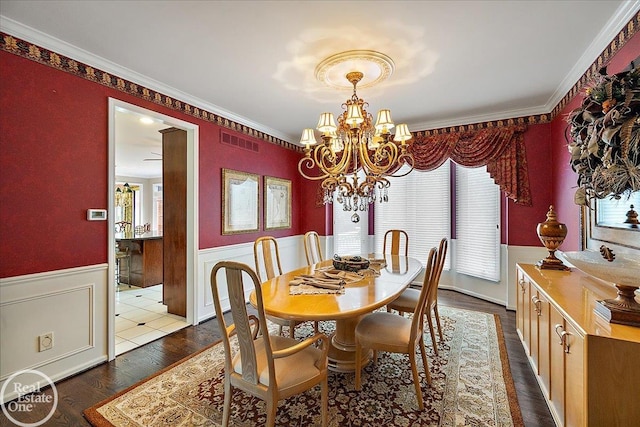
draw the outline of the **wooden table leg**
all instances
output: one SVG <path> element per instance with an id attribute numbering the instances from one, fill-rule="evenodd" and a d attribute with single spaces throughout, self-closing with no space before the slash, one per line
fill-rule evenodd
<path id="1" fill-rule="evenodd" d="M 331 346 L 329 350 L 328 362 L 328 366 L 330 370 L 338 372 L 355 372 L 355 328 L 357 324 L 362 316 L 346 319 L 336 320 L 336 329 L 331 339 Z M 362 364 L 363 366 L 367 364 L 371 357 L 371 351 L 363 353 Z"/>

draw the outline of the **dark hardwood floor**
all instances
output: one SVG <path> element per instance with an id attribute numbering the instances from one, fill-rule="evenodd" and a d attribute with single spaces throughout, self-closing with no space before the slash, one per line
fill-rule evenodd
<path id="1" fill-rule="evenodd" d="M 59 400 L 56 412 L 45 426 L 88 426 L 82 415 L 83 410 L 153 374 L 163 368 L 216 341 L 220 338 L 217 322 L 213 319 L 199 325 L 183 329 L 119 356 L 114 360 L 73 376 L 56 384 Z M 498 314 L 502 325 L 512 373 L 525 425 L 529 427 L 553 427 L 554 423 L 524 352 L 515 329 L 515 312 L 507 311 L 504 307 L 456 292 L 444 290 L 440 290 L 438 296 L 439 304 Z M 36 408 L 30 420 L 25 418 L 18 420 L 24 423 L 34 423 L 44 418 L 46 414 L 38 413 Z M 0 411 L 0 425 L 6 426 L 14 425 Z"/>

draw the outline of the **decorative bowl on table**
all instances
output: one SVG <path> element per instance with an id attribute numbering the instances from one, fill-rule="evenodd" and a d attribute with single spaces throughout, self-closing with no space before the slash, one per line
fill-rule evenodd
<path id="1" fill-rule="evenodd" d="M 569 263 L 585 273 L 603 281 L 611 282 L 617 290 L 617 298 L 598 301 L 595 311 L 611 323 L 617 323 L 635 326 L 640 326 L 640 305 L 635 299 L 635 292 L 640 286 L 640 257 L 631 255 L 615 254 L 603 245 L 599 252 L 592 251 L 558 252 L 559 256 Z"/>
<path id="2" fill-rule="evenodd" d="M 368 259 L 358 256 L 344 256 L 334 255 L 333 260 L 333 264 L 334 268 L 344 271 L 358 272 L 360 270 L 369 268 L 370 263 Z"/>

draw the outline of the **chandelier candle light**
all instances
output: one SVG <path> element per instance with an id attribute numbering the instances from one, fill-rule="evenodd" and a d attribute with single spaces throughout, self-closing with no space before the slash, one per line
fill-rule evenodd
<path id="1" fill-rule="evenodd" d="M 337 202 L 343 204 L 344 211 L 366 211 L 369 205 L 377 200 L 384 202 L 388 201 L 387 189 L 391 186 L 387 178 L 404 176 L 413 170 L 414 160 L 413 155 L 408 151 L 409 141 L 412 137 L 406 124 L 393 125 L 390 109 L 383 109 L 378 112 L 375 126 L 371 114 L 366 111 L 367 103 L 356 95 L 356 86 L 365 75 L 357 70 L 346 74 L 346 78 L 353 86 L 353 95 L 342 106 L 344 110 L 338 118 L 337 126 L 332 113 L 321 113 L 317 128 L 321 133 L 322 144 L 317 143 L 313 129 L 304 129 L 301 140 L 305 147 L 305 155 L 298 164 L 300 174 L 309 180 L 322 180 L 325 204 L 333 202 L 333 193 L 337 190 Z M 394 175 L 404 164 L 410 165 L 410 170 Z M 358 178 L 358 171 L 364 172 L 364 178 Z M 393 140 L 390 131 L 396 128 Z M 314 177 L 304 171 L 316 173 Z"/>

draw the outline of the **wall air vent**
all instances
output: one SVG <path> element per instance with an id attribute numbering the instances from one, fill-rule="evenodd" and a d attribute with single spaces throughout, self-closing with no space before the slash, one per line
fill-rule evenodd
<path id="1" fill-rule="evenodd" d="M 250 150 L 250 151 L 259 152 L 259 144 L 249 139 L 229 133 L 225 131 L 221 130 L 221 142 L 233 146 L 243 149 Z"/>

